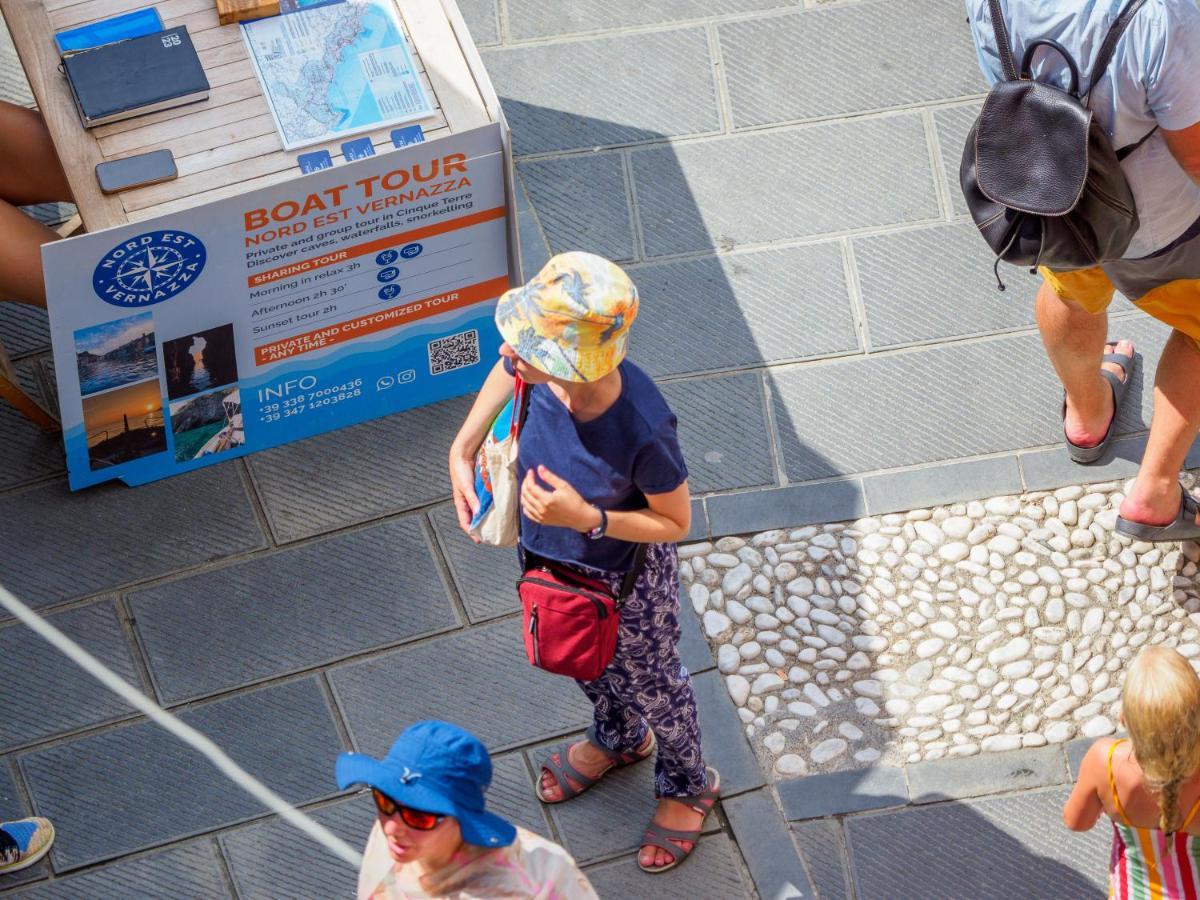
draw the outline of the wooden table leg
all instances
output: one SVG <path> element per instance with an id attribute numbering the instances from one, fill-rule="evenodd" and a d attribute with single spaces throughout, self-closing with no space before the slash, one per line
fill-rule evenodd
<path id="1" fill-rule="evenodd" d="M 57 419 L 24 391 L 20 384 L 15 371 L 2 344 L 0 344 L 0 396 L 45 432 L 52 434 L 61 432 L 61 425 Z"/>

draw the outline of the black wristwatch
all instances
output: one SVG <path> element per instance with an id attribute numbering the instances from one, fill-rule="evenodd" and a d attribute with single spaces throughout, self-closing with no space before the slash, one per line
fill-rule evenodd
<path id="1" fill-rule="evenodd" d="M 606 511 L 602 508 L 594 506 L 599 512 L 601 517 L 600 522 L 597 526 L 585 532 L 586 537 L 592 540 L 597 540 L 605 536 L 608 522 Z"/>

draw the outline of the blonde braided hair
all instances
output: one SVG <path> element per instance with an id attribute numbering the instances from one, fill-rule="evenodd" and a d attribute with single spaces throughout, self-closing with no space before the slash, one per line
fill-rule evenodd
<path id="1" fill-rule="evenodd" d="M 1127 674 L 1122 699 L 1122 713 L 1133 747 L 1134 755 L 1143 772 L 1146 787 L 1160 796 L 1160 829 L 1171 834 L 1180 826 L 1179 794 L 1182 784 L 1200 769 L 1200 679 L 1187 660 L 1174 650 L 1160 646 L 1151 646 L 1143 650 L 1134 661 Z"/>

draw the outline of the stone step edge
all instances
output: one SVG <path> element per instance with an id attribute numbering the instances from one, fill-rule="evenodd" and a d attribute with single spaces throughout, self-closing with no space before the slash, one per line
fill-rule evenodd
<path id="1" fill-rule="evenodd" d="M 1064 448 L 1020 450 L 997 456 L 956 460 L 873 475 L 863 475 L 709 495 L 693 500 L 693 527 L 685 542 L 705 541 L 719 537 L 841 521 L 1000 496 L 1058 489 L 1065 486 L 1123 480 L 1136 474 L 1147 439 L 1145 432 L 1116 440 L 1102 463 L 1086 467 L 1071 462 Z M 1186 469 L 1200 468 L 1200 440 L 1196 441 L 1183 464 Z"/>
<path id="2" fill-rule="evenodd" d="M 1064 743 L 1005 751 L 994 751 L 967 757 L 952 757 L 898 766 L 879 765 L 774 781 L 786 821 L 800 822 L 861 813 L 916 808 L 932 804 L 961 801 L 1071 784 L 1078 773 L 1079 763 L 1094 741 L 1089 738 L 1080 738 Z M 938 784 L 938 790 L 932 792 L 924 786 Z"/>

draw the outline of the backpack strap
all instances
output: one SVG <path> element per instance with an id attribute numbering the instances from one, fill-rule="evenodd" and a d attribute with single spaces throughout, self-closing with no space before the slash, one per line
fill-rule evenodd
<path id="1" fill-rule="evenodd" d="M 1091 76 L 1087 92 L 1082 99 L 1087 103 L 1090 98 L 1090 94 L 1096 83 L 1104 77 L 1118 42 L 1133 18 L 1147 0 L 1132 0 L 1127 3 L 1109 29 L 1101 46 L 1091 72 Z"/>
<path id="2" fill-rule="evenodd" d="M 1010 39 L 999 0 L 989 0 L 989 9 L 995 38 L 1005 80 L 1013 81 L 1018 79 L 1018 74 L 1012 55 Z"/>

